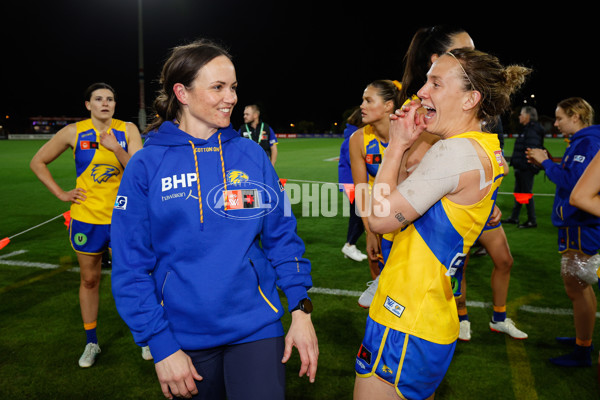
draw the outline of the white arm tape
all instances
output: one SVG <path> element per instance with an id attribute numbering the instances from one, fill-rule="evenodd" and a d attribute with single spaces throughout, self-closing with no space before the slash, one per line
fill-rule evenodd
<path id="1" fill-rule="evenodd" d="M 434 204 L 447 194 L 456 191 L 461 173 L 473 170 L 479 170 L 481 175 L 480 188 L 481 190 L 492 182 L 485 182 L 485 173 L 478 154 L 470 140 L 466 138 L 458 138 L 438 141 L 429 149 L 412 173 L 396 188 L 418 213 L 422 215 Z"/>

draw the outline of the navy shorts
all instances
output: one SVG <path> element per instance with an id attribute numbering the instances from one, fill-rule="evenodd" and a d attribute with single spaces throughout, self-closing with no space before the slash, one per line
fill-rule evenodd
<path id="1" fill-rule="evenodd" d="M 222 400 L 285 400 L 285 365 L 281 362 L 284 350 L 284 337 L 275 337 L 246 343 L 222 346 L 204 350 L 185 351 L 191 358 L 198 373 L 203 377 L 203 381 L 196 381 L 196 385 L 199 392 L 193 399 Z"/>
<path id="2" fill-rule="evenodd" d="M 568 250 L 580 251 L 588 255 L 593 255 L 597 253 L 600 247 L 600 229 L 596 226 L 575 226 L 573 227 L 559 228 L 558 233 L 558 238 L 559 252 L 563 253 Z"/>
<path id="3" fill-rule="evenodd" d="M 70 242 L 74 250 L 79 253 L 95 255 L 104 253 L 110 246 L 110 224 L 103 225 L 91 224 L 71 219 L 69 227 Z"/>
<path id="4" fill-rule="evenodd" d="M 397 394 L 403 399 L 427 398 L 433 394 L 443 379 L 448 369 L 454 353 L 456 341 L 450 344 L 437 344 L 384 326 L 367 317 L 365 336 L 356 357 L 355 370 L 358 377 L 369 377 L 374 375 L 386 382 L 396 387 Z"/>

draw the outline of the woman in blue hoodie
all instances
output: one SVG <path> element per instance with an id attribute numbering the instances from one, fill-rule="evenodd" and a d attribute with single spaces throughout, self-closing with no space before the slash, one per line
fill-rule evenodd
<path id="1" fill-rule="evenodd" d="M 285 364 L 294 346 L 298 348 L 302 364 L 299 373 L 314 381 L 317 367 L 318 345 L 310 314 L 312 307 L 306 291 L 312 286 L 309 261 L 303 258 L 304 244 L 296 233 L 296 222 L 274 169 L 260 146 L 239 136 L 230 123 L 231 113 L 237 101 L 235 69 L 228 53 L 213 43 L 202 40 L 174 48 L 161 73 L 162 89 L 154 103 L 158 118 L 148 129 L 149 136 L 144 146 L 129 163 L 124 173 L 113 214 L 113 261 L 112 288 L 118 311 L 131 330 L 136 343 L 150 346 L 162 392 L 168 399 L 173 396 L 215 399 L 284 399 Z M 285 293 L 293 320 L 284 341 L 281 318 L 284 313 L 277 286 Z"/>
<path id="2" fill-rule="evenodd" d="M 600 249 L 600 218 L 579 209 L 569 204 L 570 195 L 574 187 L 586 168 L 600 149 L 600 125 L 592 125 L 594 116 L 593 108 L 583 98 L 569 98 L 558 103 L 555 114 L 556 118 L 555 125 L 570 142 L 566 150 L 560 165 L 553 162 L 543 149 L 527 149 L 527 156 L 530 162 L 541 164 L 550 180 L 556 184 L 556 189 L 552 217 L 553 224 L 559 228 L 558 244 L 561 255 L 561 274 L 566 292 L 573 304 L 575 332 L 576 338 L 556 338 L 562 342 L 575 343 L 573 352 L 549 360 L 553 363 L 562 366 L 591 366 L 592 335 L 594 327 L 597 302 L 593 287 L 578 276 L 577 272 L 586 261 Z"/>

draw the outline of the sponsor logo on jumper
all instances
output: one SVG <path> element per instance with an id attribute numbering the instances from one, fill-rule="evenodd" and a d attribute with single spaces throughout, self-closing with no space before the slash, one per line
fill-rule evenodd
<path id="1" fill-rule="evenodd" d="M 85 234 L 81 233 L 76 233 L 74 236 L 74 240 L 76 245 L 81 246 L 87 243 L 87 237 Z"/>
<path id="2" fill-rule="evenodd" d="M 382 155 L 380 154 L 366 154 L 365 159 L 366 163 L 369 164 L 381 164 L 382 162 Z"/>
<path id="3" fill-rule="evenodd" d="M 458 270 L 464 266 L 466 258 L 466 253 L 456 253 L 450 264 L 446 273 L 446 276 L 454 276 Z"/>
<path id="4" fill-rule="evenodd" d="M 363 344 L 361 344 L 357 356 L 357 358 L 364 361 L 369 365 L 371 364 L 372 356 L 372 354 L 370 350 L 366 348 Z"/>
<path id="5" fill-rule="evenodd" d="M 204 153 L 215 152 L 219 152 L 219 147 L 198 147 L 196 148 L 195 149 L 196 153 Z"/>
<path id="6" fill-rule="evenodd" d="M 184 173 L 167 177 L 161 178 L 161 191 L 163 192 L 175 189 L 189 188 L 196 185 L 196 175 L 195 171 L 190 173 Z"/>
<path id="7" fill-rule="evenodd" d="M 385 301 L 384 303 L 384 307 L 397 317 L 401 317 L 402 314 L 405 309 L 406 308 L 394 300 L 387 296 Z"/>
<path id="8" fill-rule="evenodd" d="M 83 140 L 81 141 L 80 142 L 80 148 L 81 150 L 85 150 L 98 149 L 99 144 L 97 143 L 99 142 Z"/>
<path id="9" fill-rule="evenodd" d="M 277 193 L 274 189 L 263 183 L 254 181 L 248 180 L 241 182 L 234 188 L 228 185 L 226 190 L 224 184 L 219 185 L 211 189 L 207 195 L 207 199 L 208 205 L 213 212 L 227 218 L 245 220 L 264 217 L 278 207 L 279 198 Z M 243 175 L 236 175 L 236 180 L 243 179 Z"/>
<path id="10" fill-rule="evenodd" d="M 238 209 L 257 208 L 261 208 L 260 199 L 258 195 L 258 191 L 255 189 L 250 189 L 246 190 L 228 190 L 224 193 L 225 199 L 224 201 L 227 205 L 227 209 Z"/>
<path id="11" fill-rule="evenodd" d="M 496 151 L 494 151 L 494 153 L 496 160 L 499 165 L 502 164 L 502 151 L 500 150 Z"/>
<path id="12" fill-rule="evenodd" d="M 120 195 L 118 196 L 117 197 L 114 205 L 114 209 L 126 210 L 127 204 L 127 197 L 125 196 Z"/>
<path id="13" fill-rule="evenodd" d="M 90 174 L 93 180 L 98 183 L 102 183 L 105 182 L 113 176 L 117 176 L 120 174 L 120 170 L 116 167 L 111 165 L 105 164 L 95 164 Z"/>

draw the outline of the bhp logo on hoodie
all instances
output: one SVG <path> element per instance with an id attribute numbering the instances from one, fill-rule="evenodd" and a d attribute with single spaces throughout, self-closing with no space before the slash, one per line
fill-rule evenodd
<path id="1" fill-rule="evenodd" d="M 176 175 L 171 176 L 173 177 L 166 177 L 161 179 L 162 189 L 162 193 L 169 190 L 183 188 L 192 187 L 192 185 L 195 185 L 196 179 L 196 172 L 191 173 Z"/>

